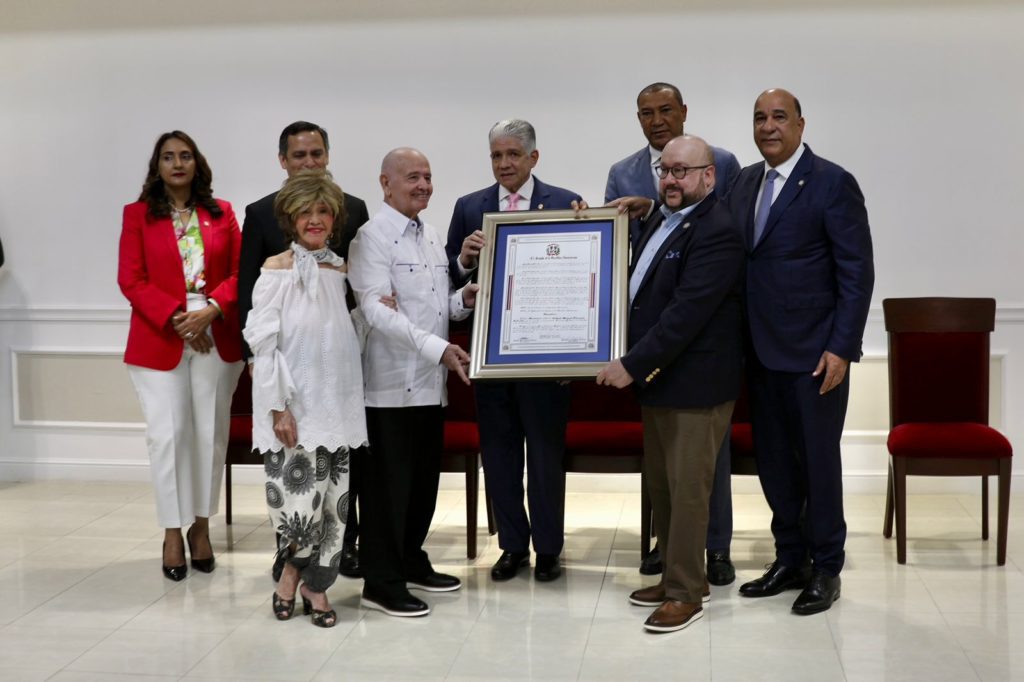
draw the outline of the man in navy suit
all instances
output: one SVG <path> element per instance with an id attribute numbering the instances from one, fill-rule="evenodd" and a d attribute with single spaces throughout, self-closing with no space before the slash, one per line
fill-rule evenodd
<path id="1" fill-rule="evenodd" d="M 273 204 L 277 195 L 276 191 L 246 206 L 243 226 L 238 278 L 238 304 L 241 327 L 245 327 L 247 316 L 252 307 L 252 293 L 263 264 L 269 257 L 279 254 L 287 248 L 285 237 L 273 212 Z M 304 121 L 296 121 L 283 129 L 279 137 L 278 161 L 289 177 L 300 170 L 313 169 L 326 170 L 329 159 L 329 141 L 327 131 L 318 125 Z M 345 528 L 339 572 L 346 577 L 361 578 L 357 552 L 358 528 L 357 495 L 359 481 L 357 456 L 352 458 L 349 513 Z M 365 201 L 346 192 L 344 196 L 345 220 L 339 246 L 331 248 L 339 255 L 347 259 L 349 245 L 359 227 L 369 220 Z M 279 554 L 271 570 L 276 581 L 280 575 L 286 557 Z M 243 358 L 251 360 L 251 352 L 243 339 Z"/>
<path id="2" fill-rule="evenodd" d="M 801 616 L 827 610 L 839 598 L 846 532 L 843 509 L 840 443 L 849 395 L 848 363 L 858 360 L 874 282 L 872 245 L 863 195 L 854 177 L 838 165 L 816 156 L 802 141 L 804 121 L 798 99 L 783 89 L 762 92 L 754 105 L 753 136 L 765 162 L 744 168 L 729 198 L 730 207 L 743 228 L 747 247 L 746 306 L 750 348 L 748 358 L 753 437 L 762 487 L 773 514 L 772 527 L 777 557 L 763 576 L 741 586 L 740 594 L 750 597 L 772 596 L 788 589 L 802 589 L 791 610 Z"/>
<path id="3" fill-rule="evenodd" d="M 660 169 L 661 205 L 644 224 L 638 246 L 634 249 L 629 281 L 630 308 L 627 355 L 610 363 L 598 374 L 597 383 L 620 387 L 635 384 L 642 411 L 646 476 L 664 562 L 663 576 L 659 584 L 633 592 L 628 599 L 635 605 L 657 607 L 644 624 L 647 631 L 666 632 L 684 628 L 702 616 L 702 602 L 711 597 L 705 578 L 704 550 L 717 454 L 729 427 L 734 402 L 738 395 L 742 368 L 741 276 L 744 263 L 743 240 L 729 210 L 717 198 L 712 150 L 701 138 L 685 136 L 670 141 L 664 148 Z"/>
<path id="4" fill-rule="evenodd" d="M 529 565 L 531 537 L 537 555 L 534 574 L 538 581 L 554 580 L 561 574 L 560 557 L 564 536 L 562 509 L 565 478 L 563 463 L 569 404 L 569 387 L 553 381 L 520 382 L 506 381 L 474 384 L 485 478 L 494 508 L 502 554 L 490 573 L 496 582 L 512 579 L 520 569 Z M 531 173 L 539 158 L 534 127 L 526 121 L 514 119 L 497 122 L 489 132 L 491 165 L 496 184 L 457 199 L 446 246 L 454 281 L 472 278 L 484 240 L 481 225 L 484 212 L 573 208 L 583 199 L 576 193 L 543 183 Z M 527 472 L 529 517 L 523 507 L 524 437 L 526 444 L 525 463 Z"/>
<path id="5" fill-rule="evenodd" d="M 627 196 L 640 196 L 655 200 L 659 198 L 658 169 L 665 144 L 670 140 L 683 134 L 688 109 L 678 88 L 668 83 L 654 83 L 642 89 L 637 98 L 637 117 L 649 145 L 614 164 L 609 171 L 605 195 L 605 203 Z M 732 534 L 731 463 L 729 440 L 726 436 L 721 446 L 716 466 L 716 477 L 710 503 L 710 520 L 706 542 L 708 579 L 713 585 L 725 585 L 734 582 L 736 572 L 729 557 Z M 735 156 L 724 149 L 712 147 L 715 168 L 714 190 L 720 199 L 727 194 L 740 171 L 740 166 Z M 660 548 L 656 547 L 640 566 L 641 573 L 652 575 L 661 572 Z M 641 221 L 631 220 L 631 244 L 636 244 Z"/>

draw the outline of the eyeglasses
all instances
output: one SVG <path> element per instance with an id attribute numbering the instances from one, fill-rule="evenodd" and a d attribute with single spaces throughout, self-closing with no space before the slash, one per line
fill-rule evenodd
<path id="1" fill-rule="evenodd" d="M 709 167 L 714 164 L 705 164 L 707 165 L 694 166 L 690 167 L 684 166 L 677 166 L 669 168 L 662 166 L 657 166 L 657 173 L 660 178 L 665 179 L 670 173 L 674 178 L 680 180 L 685 178 L 688 172 L 695 170 L 704 169 Z"/>

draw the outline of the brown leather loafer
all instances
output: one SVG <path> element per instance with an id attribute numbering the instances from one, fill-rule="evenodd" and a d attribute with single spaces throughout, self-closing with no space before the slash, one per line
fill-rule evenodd
<path id="1" fill-rule="evenodd" d="M 632 605 L 647 607 L 659 607 L 665 601 L 666 597 L 665 590 L 663 584 L 659 583 L 648 587 L 636 590 L 629 595 L 629 601 Z"/>
<path id="2" fill-rule="evenodd" d="M 666 599 L 666 595 L 664 585 L 661 583 L 634 591 L 629 596 L 629 602 L 634 605 L 648 607 L 659 607 Z M 706 603 L 710 601 L 710 586 L 707 580 L 705 580 L 702 596 L 702 602 Z"/>
<path id="3" fill-rule="evenodd" d="M 703 615 L 702 605 L 698 603 L 687 603 L 669 599 L 657 608 L 645 622 L 643 627 L 650 632 L 670 632 L 680 630 L 700 619 Z"/>

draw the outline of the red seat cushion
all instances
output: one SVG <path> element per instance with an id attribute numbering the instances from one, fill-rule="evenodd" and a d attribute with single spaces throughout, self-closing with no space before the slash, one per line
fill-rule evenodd
<path id="1" fill-rule="evenodd" d="M 750 423 L 733 423 L 731 428 L 730 449 L 732 457 L 754 457 L 754 451 L 752 435 L 752 428 Z"/>
<path id="2" fill-rule="evenodd" d="M 479 452 L 480 448 L 479 441 L 479 431 L 476 423 L 467 421 L 444 421 L 444 452 L 449 453 L 465 452 L 474 453 Z"/>
<path id="3" fill-rule="evenodd" d="M 570 451 L 579 451 L 589 454 L 606 453 L 612 455 L 619 455 L 633 452 L 642 457 L 643 445 L 643 430 L 641 422 L 597 421 L 574 421 L 570 420 L 567 425 L 566 434 L 566 449 Z"/>
<path id="4" fill-rule="evenodd" d="M 887 442 L 889 451 L 893 456 L 943 458 L 999 458 L 1012 456 L 1012 449 L 1008 440 L 996 430 L 984 424 L 965 422 L 923 423 L 913 422 L 898 425 L 891 430 Z"/>

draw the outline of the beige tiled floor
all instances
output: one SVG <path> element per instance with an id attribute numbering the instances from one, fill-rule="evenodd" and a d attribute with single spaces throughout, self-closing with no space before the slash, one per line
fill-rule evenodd
<path id="1" fill-rule="evenodd" d="M 1024 680 L 1024 513 L 1012 512 L 1008 565 L 996 567 L 994 541 L 980 541 L 980 500 L 970 495 L 912 495 L 908 565 L 896 564 L 894 542 L 881 538 L 882 497 L 865 495 L 848 496 L 849 543 L 842 598 L 827 614 L 802 618 L 788 612 L 794 593 L 763 600 L 739 599 L 735 585 L 715 589 L 704 619 L 678 634 L 648 635 L 640 627 L 649 610 L 629 606 L 626 595 L 649 581 L 638 574 L 639 494 L 571 493 L 567 501 L 566 572 L 560 581 L 540 585 L 524 575 L 500 586 L 489 581 L 487 571 L 499 553 L 495 539 L 480 533 L 482 555 L 472 563 L 464 558 L 464 498 L 460 492 L 442 491 L 428 549 L 436 566 L 465 580 L 462 592 L 427 597 L 434 611 L 427 619 L 399 620 L 358 608 L 359 582 L 340 578 L 329 593 L 340 619 L 334 630 L 314 629 L 305 618 L 275 623 L 270 610 L 272 532 L 263 512 L 262 486 L 236 486 L 235 524 L 228 528 L 220 516 L 212 523 L 218 569 L 210 576 L 193 572 L 184 583 L 171 583 L 159 574 L 160 538 L 147 485 L 70 482 L 0 483 L 0 680 L 93 680 L 633 680 L 646 678 L 700 680 Z M 759 575 L 771 555 L 767 507 L 758 495 L 735 495 L 736 529 L 732 552 L 741 582 Z"/>

